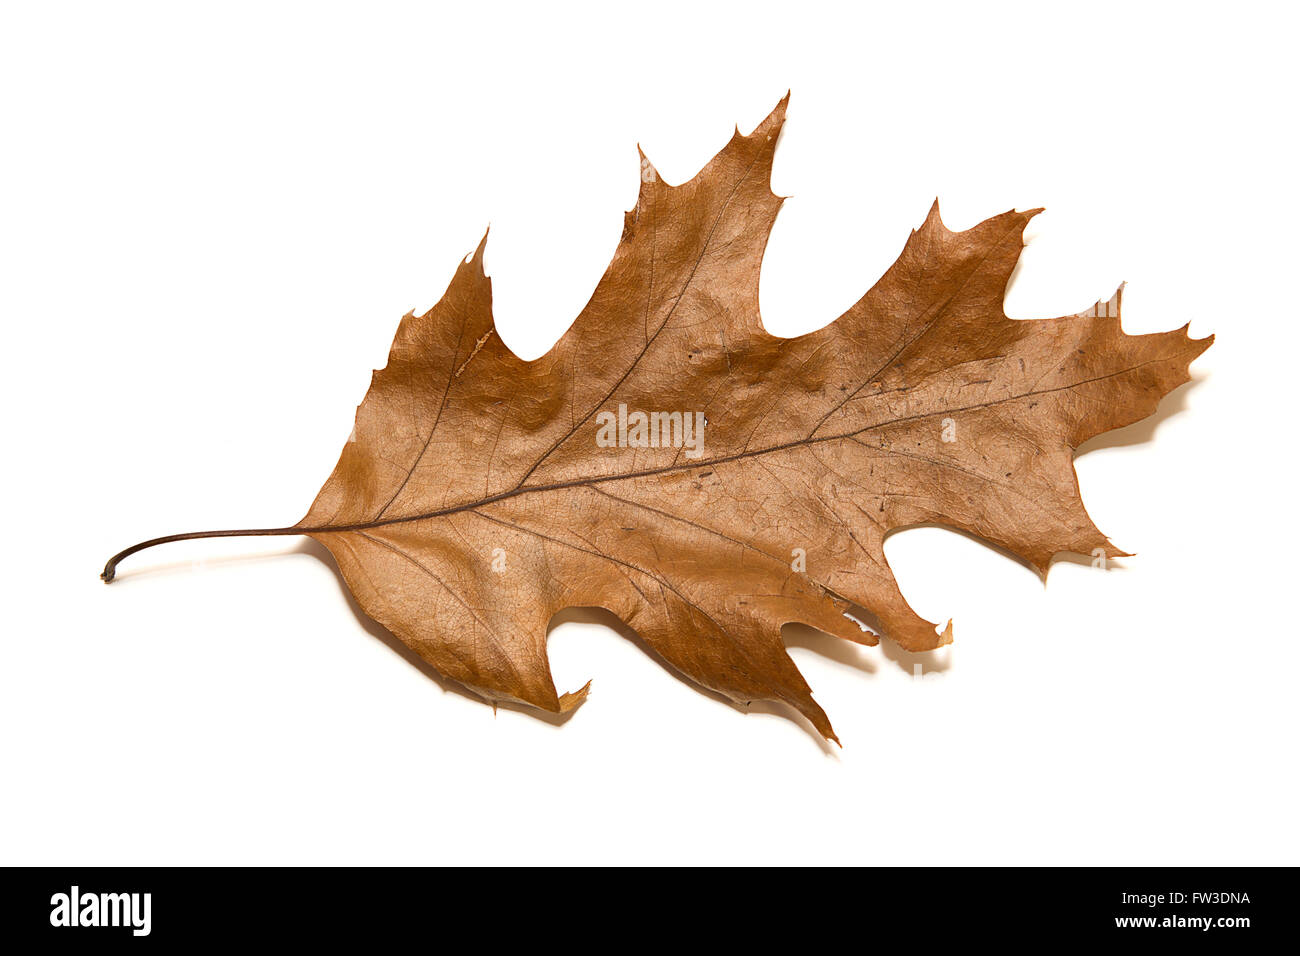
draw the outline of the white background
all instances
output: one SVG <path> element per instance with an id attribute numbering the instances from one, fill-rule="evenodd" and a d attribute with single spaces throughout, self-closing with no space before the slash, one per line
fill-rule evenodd
<path id="1" fill-rule="evenodd" d="M 0 862 L 44 864 L 576 862 L 1222 864 L 1297 863 L 1295 540 L 1296 168 L 1294 15 L 1274 6 L 961 6 L 655 3 L 593 6 L 246 5 L 7 5 L 0 26 L 4 461 L 0 691 Z M 1045 587 L 1027 568 L 975 541 L 937 528 L 900 532 L 886 547 L 906 597 L 930 620 L 954 619 L 956 645 L 919 657 L 793 632 L 790 649 L 846 745 L 840 752 L 770 707 L 747 714 L 691 687 L 624 638 L 593 623 L 562 624 L 549 640 L 556 685 L 567 691 L 594 677 L 591 699 L 563 725 L 488 706 L 425 675 L 352 606 L 330 561 L 296 538 L 201 541 L 134 556 L 111 588 L 96 577 L 107 555 L 141 538 L 188 529 L 288 525 L 299 519 L 334 464 L 366 386 L 405 310 L 428 308 L 490 221 L 487 257 L 503 339 L 525 358 L 540 356 L 579 312 L 610 256 L 638 187 L 637 142 L 669 183 L 690 178 L 740 126 L 747 131 L 793 89 L 772 185 L 788 196 L 763 266 L 762 309 L 768 329 L 787 336 L 823 325 L 859 297 L 890 264 L 936 194 L 953 229 L 1012 207 L 1043 206 L 1006 303 L 1014 318 L 1078 312 L 1125 280 L 1128 332 L 1191 326 L 1219 339 L 1155 419 L 1093 442 L 1077 463 L 1085 501 L 1097 524 L 1134 557 L 1107 571 L 1059 560 Z"/>

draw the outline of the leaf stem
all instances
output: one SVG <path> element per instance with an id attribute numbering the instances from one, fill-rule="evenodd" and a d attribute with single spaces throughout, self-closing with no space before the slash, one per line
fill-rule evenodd
<path id="1" fill-rule="evenodd" d="M 114 580 L 117 564 L 125 558 L 139 551 L 158 545 L 187 540 L 222 537 L 255 536 L 276 536 L 304 534 L 312 530 L 294 526 L 278 528 L 225 530 L 191 532 L 158 537 L 141 542 L 121 551 L 110 558 L 100 576 L 105 583 L 110 583 Z"/>

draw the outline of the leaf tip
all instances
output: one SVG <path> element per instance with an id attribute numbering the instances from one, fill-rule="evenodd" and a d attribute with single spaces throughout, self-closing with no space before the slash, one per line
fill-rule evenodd
<path id="1" fill-rule="evenodd" d="M 641 192 L 643 197 L 647 187 L 662 181 L 657 169 L 644 151 L 639 142 L 637 148 L 641 185 Z"/>
<path id="2" fill-rule="evenodd" d="M 812 700 L 810 695 L 807 702 L 812 706 L 798 708 L 812 723 L 817 731 L 827 740 L 833 742 L 842 749 L 842 745 L 823 709 Z"/>
<path id="3" fill-rule="evenodd" d="M 788 90 L 763 121 L 758 124 L 748 138 L 753 138 L 761 136 L 766 140 L 774 140 L 779 132 L 785 121 L 790 94 Z M 736 135 L 740 136 L 739 128 L 737 124 Z"/>
<path id="4" fill-rule="evenodd" d="M 566 693 L 560 696 L 558 702 L 558 712 L 562 714 L 571 712 L 579 706 L 587 699 L 591 685 L 590 680 L 577 691 Z"/>
<path id="5" fill-rule="evenodd" d="M 938 646 L 943 646 L 953 644 L 953 634 L 952 619 L 949 619 L 939 637 Z"/>
<path id="6" fill-rule="evenodd" d="M 1026 227 L 1036 217 L 1045 211 L 1045 207 L 1037 207 L 1017 212 L 1012 209 L 1012 213 L 1023 218 Z"/>
<path id="7" fill-rule="evenodd" d="M 481 273 L 483 270 L 483 258 L 487 241 L 490 233 L 490 222 L 485 230 L 483 235 L 475 249 L 465 261 L 468 264 L 477 264 Z"/>
<path id="8" fill-rule="evenodd" d="M 939 198 L 936 196 L 932 203 L 922 227 L 922 229 L 931 228 L 936 228 L 946 231 L 946 227 L 942 221 Z"/>

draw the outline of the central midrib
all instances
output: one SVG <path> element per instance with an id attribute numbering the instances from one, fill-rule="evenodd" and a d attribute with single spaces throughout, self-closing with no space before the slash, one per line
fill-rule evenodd
<path id="1" fill-rule="evenodd" d="M 296 526 L 300 533 L 344 533 L 419 521 L 460 513 L 530 493 L 542 493 L 692 470 L 714 466 L 822 443 L 850 439 L 869 431 L 942 415 L 982 409 L 1035 396 L 1067 390 L 1128 373 L 1149 365 L 1168 360 L 1176 356 L 1164 356 L 1100 376 L 1052 388 L 1030 391 L 1000 399 L 956 408 L 947 408 L 876 423 L 849 432 L 817 437 L 807 437 L 755 450 L 684 464 L 679 464 L 610 475 L 600 475 L 545 484 L 520 486 L 475 500 L 420 514 L 379 519 L 345 525 L 330 525 L 314 527 Z"/>

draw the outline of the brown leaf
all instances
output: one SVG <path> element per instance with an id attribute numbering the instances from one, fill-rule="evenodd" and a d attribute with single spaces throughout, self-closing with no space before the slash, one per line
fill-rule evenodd
<path id="1" fill-rule="evenodd" d="M 943 226 L 936 204 L 889 271 L 844 315 L 816 332 L 786 340 L 766 333 L 758 313 L 762 251 L 782 200 L 768 188 L 773 154 L 787 104 L 784 100 L 750 136 L 737 135 L 692 181 L 672 188 L 643 157 L 640 194 L 608 270 L 575 323 L 548 354 L 531 363 L 515 356 L 496 333 L 481 244 L 431 311 L 401 319 L 386 368 L 376 372 L 337 466 L 299 525 L 268 533 L 308 533 L 330 550 L 361 606 L 435 668 L 486 697 L 563 713 L 580 704 L 588 688 L 557 695 L 547 663 L 547 623 L 564 607 L 609 608 L 682 674 L 737 701 L 776 700 L 792 705 L 829 739 L 832 727 L 782 645 L 781 625 L 798 621 L 861 644 L 877 641 L 845 615 L 859 605 L 877 618 L 886 636 L 911 652 L 932 649 L 952 639 L 907 606 L 882 551 L 889 531 L 931 521 L 970 532 L 1017 554 L 1043 574 L 1057 551 L 1121 555 L 1091 522 L 1080 499 L 1072 453 L 1084 440 L 1152 414 L 1162 396 L 1189 379 L 1188 364 L 1211 344 L 1178 331 L 1132 337 L 1120 331 L 1119 296 L 1080 316 L 1013 322 L 1001 306 L 1032 212 L 1008 212 L 957 234 Z M 638 448 L 638 412 L 680 414 L 652 420 L 666 440 Z"/>

